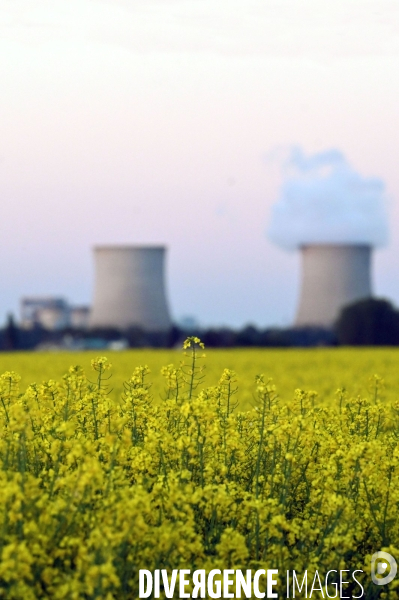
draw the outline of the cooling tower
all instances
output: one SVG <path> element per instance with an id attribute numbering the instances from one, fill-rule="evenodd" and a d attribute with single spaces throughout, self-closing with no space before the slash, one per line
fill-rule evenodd
<path id="1" fill-rule="evenodd" d="M 164 280 L 165 247 L 107 246 L 102 246 L 94 248 L 95 264 L 95 284 L 93 305 L 90 318 L 90 328 L 113 328 L 124 329 L 137 326 L 144 330 L 160 332 L 170 330 L 171 322 L 167 304 Z"/>
<path id="2" fill-rule="evenodd" d="M 371 296 L 371 246 L 359 244 L 314 244 L 301 246 L 302 262 L 302 282 L 300 300 L 295 325 L 300 326 L 331 326 L 337 318 L 342 307 L 357 300 Z"/>

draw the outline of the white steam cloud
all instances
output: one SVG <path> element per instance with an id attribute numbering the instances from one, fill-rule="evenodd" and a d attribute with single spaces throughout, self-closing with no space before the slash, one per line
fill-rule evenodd
<path id="1" fill-rule="evenodd" d="M 373 245 L 383 245 L 387 240 L 387 218 L 385 208 L 384 182 L 376 178 L 364 178 L 353 170 L 340 151 L 333 149 L 306 157 L 300 148 L 293 148 L 289 158 L 284 164 L 284 176 L 279 199 L 272 209 L 272 215 L 268 235 L 276 243 L 288 249 L 293 249 L 306 244 L 328 243 L 335 244 L 360 243 Z"/>

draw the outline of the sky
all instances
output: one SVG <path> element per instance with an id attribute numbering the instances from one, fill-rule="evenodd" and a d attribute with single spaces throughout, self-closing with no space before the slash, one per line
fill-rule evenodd
<path id="1" fill-rule="evenodd" d="M 299 294 L 300 260 L 298 251 L 288 251 L 272 242 L 267 235 L 273 209 L 285 180 L 280 157 L 292 147 L 300 147 L 307 156 L 331 150 L 339 150 L 359 177 L 379 179 L 384 185 L 389 226 L 389 243 L 375 251 L 373 278 L 375 294 L 399 304 L 399 118 L 398 114 L 399 2 L 383 0 L 149 0 L 0 0 L 0 257 L 0 322 L 10 310 L 19 315 L 19 299 L 25 295 L 63 295 L 75 304 L 90 303 L 93 287 L 93 244 L 167 244 L 167 293 L 174 320 L 191 315 L 204 325 L 230 325 L 287 326 L 293 321 Z"/>

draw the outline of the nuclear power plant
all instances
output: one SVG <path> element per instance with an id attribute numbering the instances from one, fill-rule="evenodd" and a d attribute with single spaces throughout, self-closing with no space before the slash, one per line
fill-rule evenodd
<path id="1" fill-rule="evenodd" d="M 344 307 L 355 302 L 372 297 L 371 270 L 372 253 L 374 249 L 385 245 L 388 239 L 388 223 L 384 181 L 374 177 L 365 177 L 355 170 L 340 151 L 334 148 L 308 156 L 298 147 L 293 147 L 283 164 L 281 185 L 278 198 L 272 209 L 268 232 L 270 239 L 284 249 L 299 251 L 301 256 L 300 298 L 294 324 L 296 328 L 313 327 L 332 328 Z"/>
<path id="2" fill-rule="evenodd" d="M 301 278 L 298 308 L 293 324 L 294 335 L 319 335 L 320 329 L 333 334 L 335 325 L 342 309 L 356 301 L 372 297 L 371 266 L 373 249 L 386 243 L 387 237 L 387 216 L 385 210 L 384 184 L 380 179 L 363 177 L 354 170 L 339 151 L 333 149 L 308 157 L 299 149 L 293 148 L 286 162 L 279 198 L 272 208 L 271 220 L 268 232 L 270 239 L 285 249 L 299 251 L 301 256 Z M 166 250 L 164 246 L 102 245 L 94 249 L 95 272 L 93 302 L 89 312 L 89 307 L 72 307 L 59 298 L 27 297 L 22 302 L 22 323 L 28 329 L 62 330 L 69 327 L 82 331 L 88 326 L 88 335 L 108 337 L 114 332 L 94 332 L 99 329 L 118 330 L 118 335 L 123 333 L 131 344 L 159 343 L 155 339 L 171 340 L 182 322 L 173 331 L 165 287 L 165 262 Z M 183 331 L 196 331 L 191 320 L 179 328 Z M 248 333 L 249 344 L 255 344 L 255 337 Z M 143 331 L 132 331 L 133 327 Z"/>
<path id="3" fill-rule="evenodd" d="M 94 249 L 95 267 L 95 280 L 93 301 L 89 324 L 89 328 L 104 328 L 127 329 L 131 327 L 138 327 L 146 331 L 165 332 L 169 330 L 172 324 L 168 308 L 165 287 L 164 269 L 165 265 L 165 246 L 101 246 Z"/>
<path id="4" fill-rule="evenodd" d="M 334 323 L 343 307 L 357 300 L 370 297 L 372 293 L 371 278 L 371 261 L 372 249 L 371 245 L 361 244 L 311 244 L 301 246 L 302 272 L 300 300 L 295 325 L 299 327 L 306 326 L 314 326 L 331 327 Z"/>

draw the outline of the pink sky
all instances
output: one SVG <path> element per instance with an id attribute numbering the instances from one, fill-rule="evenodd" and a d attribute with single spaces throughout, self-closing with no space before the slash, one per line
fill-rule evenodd
<path id="1" fill-rule="evenodd" d="M 201 0 L 0 0 L 0 184 L 1 320 L 9 309 L 17 313 L 21 295 L 50 294 L 66 296 L 73 303 L 89 303 L 93 281 L 91 246 L 99 243 L 164 243 L 168 245 L 168 293 L 173 316 L 195 315 L 202 324 L 232 324 L 287 325 L 293 320 L 299 290 L 299 257 L 274 246 L 265 235 L 281 181 L 279 165 L 266 159 L 275 148 L 300 145 L 308 155 L 333 147 L 343 152 L 355 170 L 365 177 L 377 176 L 385 182 L 390 220 L 390 244 L 376 253 L 374 274 L 375 292 L 399 304 L 399 168 L 398 66 L 399 52 L 399 3 L 382 0 L 275 1 Z"/>

